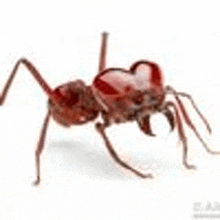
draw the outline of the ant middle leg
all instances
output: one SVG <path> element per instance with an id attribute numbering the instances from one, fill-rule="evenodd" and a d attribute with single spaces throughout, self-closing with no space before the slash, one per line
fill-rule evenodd
<path id="1" fill-rule="evenodd" d="M 97 130 L 101 135 L 105 142 L 106 147 L 110 154 L 117 163 L 123 167 L 131 171 L 137 175 L 142 178 L 153 178 L 152 174 L 144 174 L 133 168 L 122 160 L 114 149 L 109 140 L 105 132 L 105 130 L 108 126 L 108 124 L 102 123 L 96 123 L 96 128 Z"/>

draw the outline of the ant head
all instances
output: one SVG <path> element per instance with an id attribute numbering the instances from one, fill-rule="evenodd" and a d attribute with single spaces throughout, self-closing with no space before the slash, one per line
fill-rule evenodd
<path id="1" fill-rule="evenodd" d="M 154 90 L 155 95 L 159 95 L 163 93 L 163 77 L 162 72 L 160 68 L 156 63 L 144 60 L 140 60 L 135 63 L 130 67 L 130 71 L 135 74 L 136 74 L 144 73 L 146 78 L 147 77 L 149 81 L 149 85 L 148 87 L 153 90 Z"/>

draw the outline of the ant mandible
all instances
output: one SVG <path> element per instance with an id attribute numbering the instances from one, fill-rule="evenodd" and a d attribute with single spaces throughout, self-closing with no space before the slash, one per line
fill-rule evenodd
<path id="1" fill-rule="evenodd" d="M 80 125 L 95 119 L 101 114 L 103 122 L 97 122 L 95 126 L 105 143 L 106 148 L 115 161 L 122 166 L 143 178 L 153 178 L 152 174 L 144 174 L 132 167 L 121 159 L 111 144 L 106 134 L 105 129 L 114 123 L 123 123 L 129 121 L 136 121 L 140 129 L 147 135 L 154 136 L 150 123 L 150 117 L 155 113 L 159 112 L 164 114 L 168 121 L 171 127 L 171 131 L 177 126 L 178 134 L 183 146 L 183 152 L 182 161 L 184 166 L 188 169 L 195 169 L 195 166 L 188 163 L 187 158 L 188 151 L 187 138 L 184 131 L 182 120 L 180 114 L 182 114 L 183 119 L 190 129 L 191 129 L 207 151 L 212 154 L 220 154 L 220 152 L 212 151 L 203 140 L 189 116 L 179 96 L 189 99 L 194 109 L 198 114 L 211 135 L 211 129 L 207 121 L 198 109 L 190 95 L 182 92 L 178 92 L 170 86 L 164 87 L 162 73 L 159 67 L 156 63 L 144 60 L 136 61 L 129 69 L 115 68 L 106 68 L 106 56 L 107 40 L 108 34 L 104 32 L 102 36 L 98 75 L 95 78 L 92 84 L 88 86 L 81 80 L 71 81 L 52 89 L 43 78 L 39 72 L 31 62 L 25 58 L 19 59 L 15 65 L 7 81 L 0 98 L 0 105 L 3 105 L 8 92 L 20 64 L 23 64 L 29 71 L 49 98 L 48 105 L 48 111 L 44 121 L 38 144 L 35 152 L 36 162 L 36 178 L 35 185 L 40 184 L 40 156 L 44 147 L 45 138 L 49 121 L 51 117 L 60 124 L 66 127 L 73 125 Z M 165 101 L 166 95 L 173 95 L 176 101 Z"/>

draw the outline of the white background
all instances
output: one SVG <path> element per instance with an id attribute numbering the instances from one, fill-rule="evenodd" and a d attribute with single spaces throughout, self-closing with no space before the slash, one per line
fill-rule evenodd
<path id="1" fill-rule="evenodd" d="M 38 188 L 31 185 L 35 177 L 34 152 L 46 112 L 47 104 L 47 97 L 25 68 L 21 67 L 12 86 L 4 106 L 0 107 L 0 220 L 23 219 L 63 219 L 67 220 L 96 219 L 136 219 L 140 220 L 169 219 L 191 219 L 194 213 L 193 206 L 196 201 L 202 204 L 220 202 L 219 178 L 220 157 L 208 155 L 190 130 L 185 125 L 189 142 L 190 162 L 199 166 L 196 171 L 186 170 L 181 163 L 182 151 L 181 145 L 177 145 L 178 140 L 176 131 L 169 135 L 169 127 L 165 118 L 156 114 L 152 121 L 154 131 L 158 136 L 154 138 L 146 137 L 133 122 L 109 128 L 107 132 L 112 143 L 123 159 L 144 172 L 151 172 L 155 175 L 153 180 L 140 179 L 117 165 L 108 154 L 101 138 L 92 124 L 64 129 L 51 120 L 48 132 L 45 151 L 42 156 L 42 183 Z M 4 85 L 14 64 L 20 57 L 25 56 L 39 69 L 43 76 L 53 88 L 62 83 L 80 78 L 90 84 L 97 73 L 101 31 L 109 31 L 107 66 L 127 68 L 138 59 L 148 59 L 159 63 L 163 71 L 166 85 L 171 85 L 178 90 L 192 94 L 197 104 L 208 119 L 213 129 L 211 138 L 189 104 L 187 106 L 199 130 L 211 148 L 220 150 L 219 126 L 219 89 L 220 25 L 218 1 L 139 1 L 85 1 L 26 1 L 6 1 L 0 4 L 0 89 Z"/>

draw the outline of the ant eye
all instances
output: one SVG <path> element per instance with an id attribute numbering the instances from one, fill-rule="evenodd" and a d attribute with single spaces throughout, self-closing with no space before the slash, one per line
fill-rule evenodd
<path id="1" fill-rule="evenodd" d="M 151 102 L 153 104 L 157 102 L 158 98 L 157 96 L 153 95 L 152 97 L 151 95 L 149 102 Z"/>
<path id="2" fill-rule="evenodd" d="M 143 101 L 143 97 L 141 95 L 137 95 L 139 96 L 135 96 L 132 100 L 135 102 L 133 103 L 140 105 Z"/>
<path id="3" fill-rule="evenodd" d="M 131 91 L 132 89 L 132 87 L 131 86 L 127 86 L 124 88 L 124 92 L 128 92 L 127 93 Z"/>

